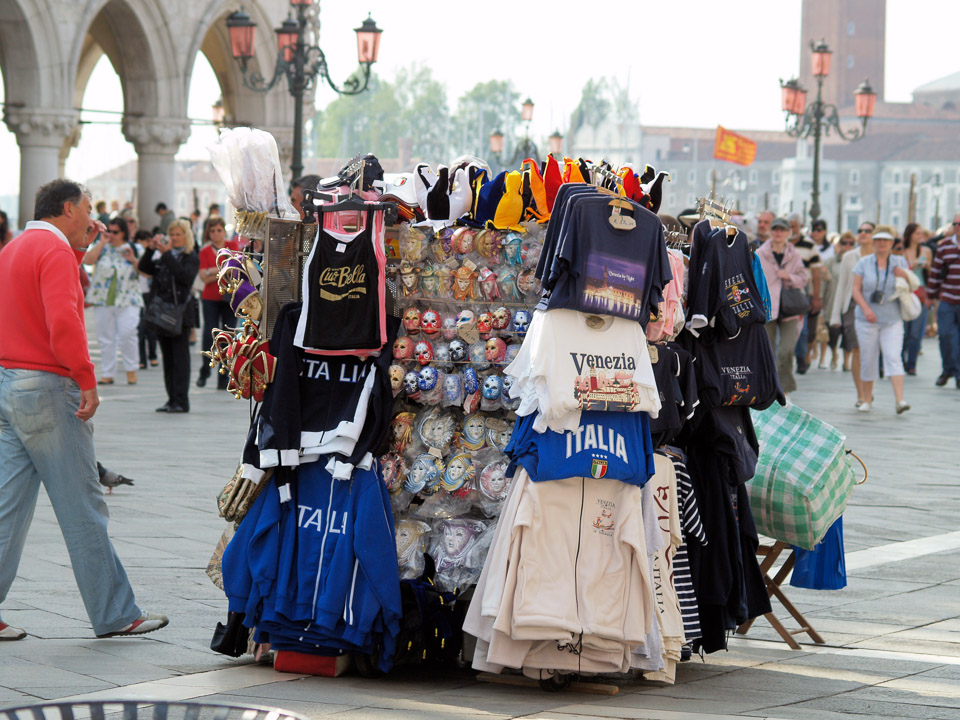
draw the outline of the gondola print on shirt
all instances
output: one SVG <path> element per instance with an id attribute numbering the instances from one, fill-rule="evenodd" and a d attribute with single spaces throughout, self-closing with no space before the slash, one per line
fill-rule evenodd
<path id="1" fill-rule="evenodd" d="M 594 253 L 587 257 L 586 277 L 583 288 L 583 308 L 589 310 L 634 319 L 640 318 L 642 309 L 645 269 L 643 265 L 604 253 Z"/>

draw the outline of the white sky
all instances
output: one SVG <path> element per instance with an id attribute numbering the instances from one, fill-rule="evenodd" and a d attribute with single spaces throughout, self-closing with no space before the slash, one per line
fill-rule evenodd
<path id="1" fill-rule="evenodd" d="M 563 133 L 568 116 L 578 102 L 583 85 L 590 77 L 611 76 L 629 84 L 643 124 L 774 130 L 783 127 L 778 79 L 797 75 L 800 62 L 800 0 L 674 0 L 670 2 L 616 2 L 604 0 L 573 4 L 544 0 L 490 0 L 474 5 L 426 0 L 410 3 L 369 0 L 357 3 L 321 3 L 321 43 L 336 81 L 344 79 L 355 67 L 356 49 L 354 29 L 370 11 L 384 32 L 377 72 L 391 80 L 397 68 L 419 62 L 428 65 L 447 88 L 452 112 L 459 96 L 480 81 L 511 78 L 522 97 L 529 95 L 536 104 L 531 134 L 543 138 L 558 127 Z M 887 0 L 886 101 L 909 101 L 913 87 L 960 70 L 960 53 L 938 28 L 960 27 L 960 3 L 937 0 Z M 136 157 L 132 147 L 124 141 L 118 125 L 85 125 L 79 147 L 68 158 L 67 175 L 83 180 Z M 92 75 L 83 103 L 85 108 L 123 110 L 119 80 L 105 57 Z M 191 118 L 210 119 L 210 106 L 221 93 L 209 64 L 200 55 L 193 77 L 188 112 Z M 0 178 L 0 196 L 18 192 L 18 152 L 14 136 L 0 123 L 0 154 L 6 171 Z M 196 126 L 190 141 L 181 148 L 180 157 L 206 158 L 205 144 L 215 137 L 211 127 Z M 335 96 L 329 89 L 317 95 L 322 107 Z M 117 121 L 119 116 L 96 116 Z"/>

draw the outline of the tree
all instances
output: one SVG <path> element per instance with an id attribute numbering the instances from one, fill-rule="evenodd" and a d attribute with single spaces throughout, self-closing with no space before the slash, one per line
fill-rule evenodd
<path id="1" fill-rule="evenodd" d="M 401 107 L 401 137 L 409 146 L 410 158 L 415 162 L 425 162 L 435 165 L 449 162 L 450 120 L 446 89 L 443 84 L 433 78 L 431 69 L 423 66 L 413 65 L 398 71 L 395 83 L 395 92 Z"/>
<path id="2" fill-rule="evenodd" d="M 507 139 L 512 139 L 514 127 L 520 122 L 519 101 L 519 93 L 514 89 L 511 81 L 491 80 L 485 83 L 479 83 L 458 99 L 457 113 L 453 121 L 452 143 L 458 148 L 458 154 L 469 154 L 481 157 L 489 156 L 489 134 L 498 129 L 504 133 Z M 513 149 L 508 146 L 505 150 L 505 155 Z"/>
<path id="3" fill-rule="evenodd" d="M 569 130 L 571 137 L 584 125 L 595 127 L 601 123 L 611 112 L 612 104 L 609 98 L 609 88 L 607 79 L 602 77 L 588 80 L 582 90 L 580 102 L 571 115 Z"/>
<path id="4" fill-rule="evenodd" d="M 340 96 L 316 116 L 311 136 L 315 143 L 316 156 L 332 158 L 348 158 L 358 153 L 372 153 L 380 157 L 396 157 L 398 153 L 398 144 L 401 133 L 401 107 L 393 85 L 374 74 L 371 78 L 368 90 L 358 95 Z"/>

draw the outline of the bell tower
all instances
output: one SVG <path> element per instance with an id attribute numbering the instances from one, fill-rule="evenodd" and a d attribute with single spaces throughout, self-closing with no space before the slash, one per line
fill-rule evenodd
<path id="1" fill-rule="evenodd" d="M 830 75 L 824 83 L 823 94 L 824 101 L 842 108 L 854 105 L 854 90 L 867 77 L 880 102 L 884 100 L 884 84 L 886 0 L 803 0 L 802 9 L 800 58 L 801 62 L 800 80 L 813 97 L 816 83 L 812 75 L 810 41 L 825 39 L 833 54 Z"/>

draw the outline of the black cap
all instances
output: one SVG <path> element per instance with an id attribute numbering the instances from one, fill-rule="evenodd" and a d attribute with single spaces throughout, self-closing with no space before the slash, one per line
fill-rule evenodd
<path id="1" fill-rule="evenodd" d="M 771 229 L 781 228 L 782 229 L 789 229 L 789 223 L 785 218 L 779 217 L 772 221 L 771 225 Z"/>

